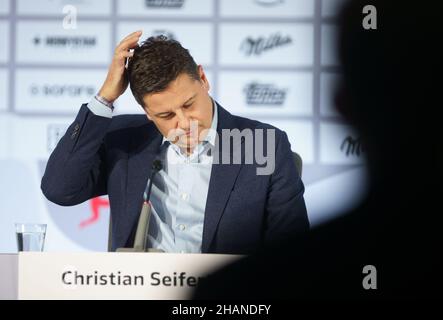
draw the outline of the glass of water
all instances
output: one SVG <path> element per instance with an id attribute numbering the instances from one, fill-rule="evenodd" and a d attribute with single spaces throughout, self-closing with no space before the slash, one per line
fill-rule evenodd
<path id="1" fill-rule="evenodd" d="M 18 251 L 43 251 L 46 232 L 46 224 L 19 223 L 15 223 L 16 230 L 16 234 Z"/>

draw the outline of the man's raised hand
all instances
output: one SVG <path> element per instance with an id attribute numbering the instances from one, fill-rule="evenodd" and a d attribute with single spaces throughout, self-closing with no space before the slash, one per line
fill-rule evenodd
<path id="1" fill-rule="evenodd" d="M 142 34 L 142 31 L 136 31 L 127 36 L 119 43 L 114 52 L 114 56 L 110 65 L 106 79 L 99 92 L 99 95 L 108 101 L 112 103 L 120 96 L 124 93 L 128 86 L 128 80 L 125 67 L 126 59 L 132 57 L 134 53 L 129 50 L 138 47 L 138 42 Z"/>

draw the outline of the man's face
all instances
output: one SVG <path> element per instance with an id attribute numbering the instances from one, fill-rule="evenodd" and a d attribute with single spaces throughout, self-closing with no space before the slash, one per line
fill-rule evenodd
<path id="1" fill-rule="evenodd" d="M 164 91 L 146 95 L 143 99 L 145 106 L 145 110 L 149 119 L 153 121 L 156 126 L 163 136 L 168 138 L 181 148 L 190 151 L 204 138 L 204 130 L 210 128 L 212 121 L 212 101 L 209 95 L 209 84 L 201 65 L 198 69 L 200 80 L 195 80 L 185 73 L 181 74 L 174 80 L 169 85 Z"/>

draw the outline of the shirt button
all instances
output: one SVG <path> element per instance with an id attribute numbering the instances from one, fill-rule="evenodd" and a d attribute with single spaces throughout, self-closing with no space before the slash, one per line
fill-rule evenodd
<path id="1" fill-rule="evenodd" d="M 188 201 L 189 195 L 186 193 L 182 193 L 181 196 L 182 199 L 186 201 L 187 199 Z"/>
<path id="2" fill-rule="evenodd" d="M 184 231 L 186 228 L 186 226 L 182 224 L 181 224 L 179 225 L 178 226 L 179 230 Z"/>

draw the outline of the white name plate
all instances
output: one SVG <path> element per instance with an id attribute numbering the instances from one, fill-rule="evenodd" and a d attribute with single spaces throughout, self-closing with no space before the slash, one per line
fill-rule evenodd
<path id="1" fill-rule="evenodd" d="M 200 279 L 216 269 L 243 257 L 238 255 L 204 254 L 133 253 L 29 253 L 19 253 L 19 274 L 18 299 L 25 299 L 132 299 L 173 300 L 191 298 L 192 294 Z"/>

